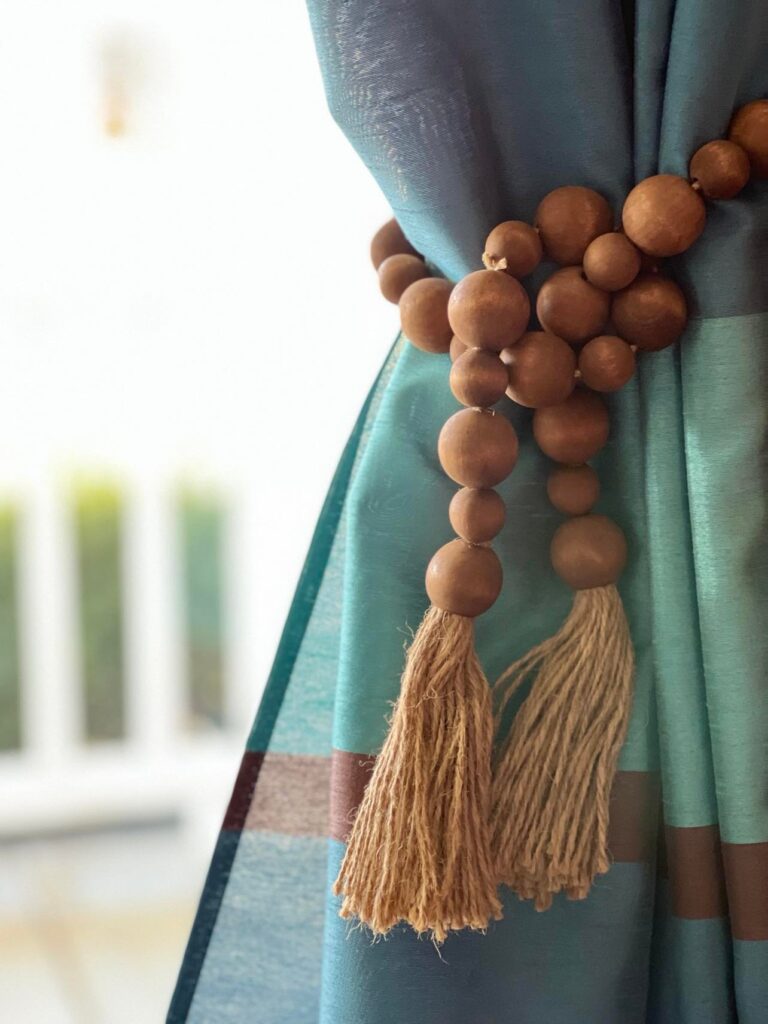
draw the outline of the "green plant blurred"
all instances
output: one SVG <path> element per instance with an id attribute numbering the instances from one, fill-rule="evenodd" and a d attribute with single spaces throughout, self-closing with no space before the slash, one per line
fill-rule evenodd
<path id="1" fill-rule="evenodd" d="M 0 507 L 0 750 L 12 750 L 21 746 L 21 690 L 20 685 L 18 596 L 17 585 L 19 510 L 10 503 L 2 503 Z"/>

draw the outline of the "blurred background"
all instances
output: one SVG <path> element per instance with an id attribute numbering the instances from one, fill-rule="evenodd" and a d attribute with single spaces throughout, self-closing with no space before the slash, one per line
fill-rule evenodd
<path id="1" fill-rule="evenodd" d="M 265 6 L 242 0 L 190 4 L 175 0 L 27 0 L 0 5 L 0 880 L 0 1020 L 41 1024 L 151 1024 L 164 1016 L 217 831 L 319 508 L 347 434 L 396 330 L 396 311 L 379 298 L 367 251 L 369 236 L 389 214 L 379 192 L 327 113 L 304 6 L 300 1 Z"/>

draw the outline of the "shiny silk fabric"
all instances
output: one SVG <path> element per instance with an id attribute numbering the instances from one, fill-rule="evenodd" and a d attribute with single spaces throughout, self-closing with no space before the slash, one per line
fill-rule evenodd
<path id="1" fill-rule="evenodd" d="M 454 488 L 441 472 L 435 454 L 437 432 L 456 406 L 447 386 L 449 361 L 397 344 L 362 413 L 331 490 L 225 820 L 169 1017 L 169 1021 L 344 1024 L 768 1024 L 768 534 L 766 530 L 766 441 L 768 426 L 768 182 L 757 182 L 732 201 L 709 205 L 706 232 L 690 252 L 669 266 L 688 294 L 693 317 L 679 346 L 641 359 L 636 379 L 609 400 L 613 435 L 594 463 L 604 484 L 598 508 L 623 525 L 631 558 L 621 585 L 637 652 L 637 691 L 612 803 L 611 846 L 614 864 L 583 903 L 560 899 L 543 915 L 505 890 L 505 917 L 486 934 L 455 934 L 439 951 L 404 927 L 378 943 L 340 919 L 328 886 L 343 853 L 343 839 L 398 689 L 405 639 L 426 608 L 422 571 L 434 550 L 451 536 L 446 509 Z M 619 206 L 633 182 L 656 171 L 686 174 L 688 157 L 701 143 L 722 136 L 737 105 L 768 94 L 768 4 L 761 0 L 638 0 L 635 8 L 609 0 L 308 0 L 331 111 L 379 182 L 412 243 L 451 280 L 477 267 L 487 230 L 503 218 L 531 219 L 540 197 L 559 184 L 591 185 Z M 500 488 L 510 512 L 497 546 L 506 571 L 503 597 L 477 625 L 478 651 L 490 678 L 561 624 L 571 596 L 550 570 L 547 548 L 559 518 L 544 496 L 547 461 L 532 444 L 530 412 L 502 403 L 521 438 L 517 471 Z"/>

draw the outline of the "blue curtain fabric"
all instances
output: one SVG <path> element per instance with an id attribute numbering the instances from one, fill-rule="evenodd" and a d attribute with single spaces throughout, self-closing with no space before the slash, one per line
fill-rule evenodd
<path id="1" fill-rule="evenodd" d="M 709 205 L 706 234 L 670 268 L 687 292 L 693 317 L 679 346 L 643 359 L 633 382 L 611 399 L 612 440 L 594 461 L 604 485 L 599 508 L 620 522 L 630 541 L 630 564 L 621 585 L 637 652 L 637 691 L 611 810 L 612 867 L 582 903 L 559 900 L 543 915 L 505 893 L 505 917 L 485 934 L 455 934 L 440 951 L 403 927 L 379 943 L 340 919 L 330 891 L 348 827 L 397 692 L 405 639 L 426 608 L 422 570 L 436 547 L 451 536 L 446 510 L 453 489 L 436 462 L 436 433 L 456 407 L 447 386 L 448 361 L 397 343 L 361 414 L 330 492 L 225 819 L 169 1015 L 169 1021 L 328 1024 L 766 1024 L 768 1017 L 768 536 L 766 525 L 768 410 L 768 184 L 752 183 L 737 200 Z M 451 280 L 477 267 L 487 230 L 503 218 L 531 219 L 540 197 L 559 184 L 591 185 L 619 206 L 634 181 L 658 171 L 686 174 L 688 157 L 701 143 L 723 135 L 735 107 L 768 93 L 768 6 L 761 0 L 637 0 L 635 6 L 610 0 L 377 0 L 308 0 L 330 108 L 384 191 L 411 242 Z M 478 649 L 490 679 L 561 623 L 571 598 L 550 570 L 546 549 L 560 519 L 544 498 L 547 463 L 532 443 L 530 413 L 503 403 L 521 438 L 521 462 L 501 489 L 510 513 L 498 546 L 505 570 L 504 595 L 477 624 Z"/>

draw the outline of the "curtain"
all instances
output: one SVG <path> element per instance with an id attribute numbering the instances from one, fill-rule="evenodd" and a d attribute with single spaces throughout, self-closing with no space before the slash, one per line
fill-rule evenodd
<path id="1" fill-rule="evenodd" d="M 669 266 L 686 291 L 693 316 L 680 345 L 643 359 L 633 381 L 610 399 L 612 438 L 594 462 L 604 486 L 598 509 L 614 518 L 629 536 L 630 562 L 621 584 L 637 654 L 636 695 L 611 810 L 611 869 L 579 904 L 562 899 L 541 915 L 505 891 L 505 917 L 483 934 L 453 934 L 440 950 L 403 927 L 379 943 L 341 919 L 329 885 L 339 866 L 345 833 L 384 735 L 402 667 L 403 645 L 426 609 L 423 570 L 433 551 L 451 536 L 446 512 L 453 488 L 436 463 L 436 434 L 456 406 L 448 389 L 448 359 L 424 354 L 398 340 L 364 407 L 327 499 L 219 839 L 169 1015 L 169 1021 L 316 1024 L 764 1024 L 768 1021 L 768 569 L 766 502 L 768 419 L 768 184 L 757 181 L 733 201 L 709 204 L 706 232 L 690 252 Z M 540 197 L 559 184 L 590 185 L 619 207 L 633 182 L 658 171 L 683 174 L 696 147 L 723 134 L 737 105 L 768 94 L 768 6 L 761 0 L 637 0 L 635 6 L 613 0 L 377 0 L 308 0 L 330 108 L 385 193 L 409 240 L 450 280 L 477 268 L 487 231 L 503 218 L 531 219 Z M 509 510 L 497 547 L 506 573 L 502 598 L 477 623 L 477 647 L 489 679 L 562 623 L 571 597 L 549 568 L 548 544 L 560 519 L 545 499 L 546 460 L 532 443 L 530 411 L 507 405 L 522 445 L 518 468 L 500 488 Z"/>

